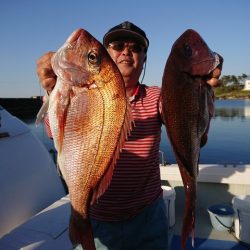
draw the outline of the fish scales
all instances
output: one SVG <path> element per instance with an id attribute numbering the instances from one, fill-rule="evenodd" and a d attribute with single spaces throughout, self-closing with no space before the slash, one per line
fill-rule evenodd
<path id="1" fill-rule="evenodd" d="M 83 29 L 79 29 L 72 34 L 65 43 L 55 54 L 52 59 L 52 66 L 54 71 L 58 78 L 56 85 L 50 96 L 48 114 L 55 146 L 58 152 L 58 163 L 68 187 L 71 204 L 71 215 L 69 229 L 70 238 L 73 244 L 81 243 L 84 249 L 90 250 L 95 249 L 88 213 L 89 208 L 107 188 L 111 180 L 114 166 L 127 136 L 131 129 L 132 117 L 128 100 L 126 96 L 125 85 L 122 77 L 118 69 L 108 54 L 106 50 L 93 36 Z"/>
<path id="2" fill-rule="evenodd" d="M 163 118 L 165 122 L 167 133 L 175 155 L 179 168 L 183 182 L 185 193 L 185 204 L 183 220 L 181 243 L 181 249 L 185 249 L 188 236 L 192 231 L 193 245 L 194 245 L 195 216 L 197 180 L 200 149 L 206 142 L 210 121 L 214 111 L 214 97 L 212 88 L 205 82 L 218 67 L 222 67 L 222 57 L 211 51 L 205 42 L 196 31 L 189 29 L 182 34 L 176 41 L 173 46 L 165 66 L 162 82 L 162 102 Z"/>

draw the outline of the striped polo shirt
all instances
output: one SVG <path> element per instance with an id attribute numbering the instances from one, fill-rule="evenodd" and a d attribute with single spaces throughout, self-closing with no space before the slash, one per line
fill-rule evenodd
<path id="1" fill-rule="evenodd" d="M 139 89 L 134 97 L 131 101 L 132 113 L 134 119 L 135 125 L 123 148 L 114 170 L 112 179 L 108 188 L 102 196 L 90 207 L 90 215 L 93 219 L 108 221 L 118 221 L 130 218 L 134 216 L 162 195 L 159 164 L 159 149 L 161 134 L 161 128 L 162 122 L 159 110 L 160 88 L 151 86 L 139 85 Z"/>
<path id="2" fill-rule="evenodd" d="M 161 129 L 162 121 L 160 113 L 160 88 L 156 86 L 148 86 L 140 84 L 134 96 L 130 100 L 134 122 L 134 126 L 122 150 L 115 166 L 111 182 L 104 194 L 90 207 L 90 216 L 95 219 L 105 221 L 118 221 L 130 218 L 134 216 L 144 208 L 149 205 L 162 195 L 159 162 L 159 150 L 161 134 Z M 46 118 L 45 123 L 47 131 L 49 137 L 52 137 L 48 121 Z"/>

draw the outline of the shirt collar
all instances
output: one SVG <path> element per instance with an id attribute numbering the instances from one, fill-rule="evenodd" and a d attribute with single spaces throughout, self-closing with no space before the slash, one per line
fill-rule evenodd
<path id="1" fill-rule="evenodd" d="M 135 100 L 135 99 L 138 95 L 139 93 L 140 85 L 139 82 L 135 89 L 133 94 L 130 98 L 129 96 L 129 101 L 131 102 Z"/>

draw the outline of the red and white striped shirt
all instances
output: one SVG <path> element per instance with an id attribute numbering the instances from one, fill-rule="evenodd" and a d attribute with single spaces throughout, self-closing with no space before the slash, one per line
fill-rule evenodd
<path id="1" fill-rule="evenodd" d="M 139 85 L 134 97 L 131 101 L 132 113 L 134 119 L 135 125 L 123 148 L 115 167 L 110 185 L 105 192 L 90 208 L 90 216 L 95 219 L 106 221 L 118 221 L 133 217 L 143 209 L 162 195 L 159 162 L 159 151 L 162 121 L 160 113 L 160 88 L 155 86 Z M 52 137 L 48 121 L 45 120 L 48 136 Z"/>
<path id="2" fill-rule="evenodd" d="M 161 129 L 162 121 L 159 110 L 160 94 L 160 87 L 151 87 L 144 85 L 139 85 L 139 89 L 131 103 L 133 116 L 135 125 L 123 148 L 114 170 L 112 179 L 109 187 L 105 192 L 90 209 L 90 216 L 95 219 L 107 221 L 118 221 L 135 216 L 135 215 L 162 195 L 159 164 L 159 149 L 161 134 Z"/>

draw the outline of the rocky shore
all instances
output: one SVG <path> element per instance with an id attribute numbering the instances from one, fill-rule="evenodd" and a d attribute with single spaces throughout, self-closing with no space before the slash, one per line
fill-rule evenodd
<path id="1" fill-rule="evenodd" d="M 216 91 L 216 88 L 215 90 L 215 95 L 217 99 L 250 99 L 250 91 L 242 90 L 238 91 L 240 90 L 228 91 L 224 92 Z"/>

